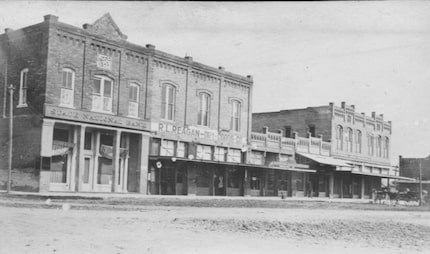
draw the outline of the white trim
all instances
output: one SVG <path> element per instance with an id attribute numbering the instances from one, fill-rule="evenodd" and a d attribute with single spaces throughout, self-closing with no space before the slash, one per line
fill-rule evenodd
<path id="1" fill-rule="evenodd" d="M 29 69 L 27 68 L 25 68 L 20 71 L 20 80 L 19 95 L 19 99 L 18 103 L 17 108 L 27 107 L 27 100 L 28 82 L 28 75 Z M 26 73 L 26 91 L 25 102 L 22 101 L 24 101 L 23 92 L 23 74 Z"/>

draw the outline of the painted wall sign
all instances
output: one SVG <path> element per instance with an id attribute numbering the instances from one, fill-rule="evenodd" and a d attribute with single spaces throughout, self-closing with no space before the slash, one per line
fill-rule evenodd
<path id="1" fill-rule="evenodd" d="M 116 116 L 107 115 L 93 112 L 89 112 L 72 109 L 65 108 L 49 105 L 45 105 L 45 116 L 49 117 L 75 121 L 106 125 L 134 129 L 148 131 L 150 130 L 150 126 L 149 122 L 142 120 Z"/>
<path id="2" fill-rule="evenodd" d="M 151 131 L 159 133 L 168 133 L 177 135 L 180 137 L 187 137 L 196 138 L 207 139 L 219 142 L 229 142 L 237 144 L 246 144 L 246 137 L 232 133 L 228 132 L 218 132 L 217 130 L 195 127 L 197 126 L 177 126 L 169 124 L 151 122 Z"/>
<path id="3" fill-rule="evenodd" d="M 97 62 L 97 67 L 101 69 L 110 70 L 112 69 L 112 57 L 106 55 L 98 54 L 96 64 Z"/>

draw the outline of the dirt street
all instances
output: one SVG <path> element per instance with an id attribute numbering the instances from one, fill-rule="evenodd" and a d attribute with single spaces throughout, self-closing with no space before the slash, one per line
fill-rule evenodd
<path id="1" fill-rule="evenodd" d="M 73 210 L 73 205 L 71 210 L 55 209 L 6 207 L 0 205 L 0 253 L 176 253 L 333 253 L 430 253 L 430 212 L 420 211 L 396 211 L 337 209 L 338 210 L 319 209 L 245 208 L 176 207 L 148 206 L 137 211 L 105 210 Z"/>

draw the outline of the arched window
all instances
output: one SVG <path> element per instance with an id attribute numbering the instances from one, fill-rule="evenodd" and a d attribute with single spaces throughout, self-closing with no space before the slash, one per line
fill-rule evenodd
<path id="1" fill-rule="evenodd" d="M 74 89 L 75 77 L 75 73 L 72 69 L 68 68 L 63 68 L 62 71 L 61 95 L 60 102 L 60 106 L 73 107 L 74 97 Z"/>
<path id="2" fill-rule="evenodd" d="M 163 119 L 170 120 L 174 120 L 175 103 L 175 99 L 176 89 L 173 85 L 169 84 L 163 84 L 162 89 L 162 97 L 161 114 L 161 118 Z"/>
<path id="3" fill-rule="evenodd" d="M 385 137 L 384 142 L 384 149 L 383 154 L 384 158 L 389 158 L 389 138 L 387 137 Z"/>
<path id="4" fill-rule="evenodd" d="M 372 134 L 369 134 L 368 137 L 368 155 L 369 155 L 373 156 L 374 154 L 374 138 Z"/>
<path id="5" fill-rule="evenodd" d="M 356 138 L 355 142 L 356 146 L 356 151 L 357 153 L 361 153 L 362 149 L 362 132 L 359 130 L 357 130 L 356 133 Z"/>
<path id="6" fill-rule="evenodd" d="M 336 131 L 336 144 L 337 150 L 343 150 L 343 127 L 339 125 L 338 124 Z"/>
<path id="7" fill-rule="evenodd" d="M 136 83 L 131 83 L 129 86 L 129 100 L 128 115 L 132 117 L 138 117 L 138 113 L 139 97 L 139 85 Z"/>
<path id="8" fill-rule="evenodd" d="M 209 126 L 209 122 L 210 102 L 210 95 L 206 93 L 202 92 L 199 95 L 199 101 L 198 120 L 198 125 L 205 126 Z"/>
<path id="9" fill-rule="evenodd" d="M 92 111 L 112 112 L 113 85 L 113 81 L 109 78 L 105 76 L 104 76 L 99 75 L 94 78 L 92 86 Z"/>
<path id="10" fill-rule="evenodd" d="M 19 98 L 18 107 L 26 107 L 27 105 L 27 93 L 28 83 L 27 85 L 28 79 L 28 68 L 24 68 L 26 69 L 21 70 L 20 75 L 20 81 L 19 94 Z"/>
<path id="11" fill-rule="evenodd" d="M 234 131 L 239 131 L 240 129 L 240 124 L 241 108 L 241 104 L 239 101 L 235 100 L 233 100 L 232 102 L 232 106 L 231 125 L 231 129 Z"/>
<path id="12" fill-rule="evenodd" d="M 352 152 L 353 150 L 353 130 L 351 128 L 347 128 L 347 141 L 346 139 L 347 150 L 348 152 Z"/>
<path id="13" fill-rule="evenodd" d="M 380 136 L 378 136 L 376 144 L 376 154 L 378 157 L 382 157 L 382 137 Z"/>

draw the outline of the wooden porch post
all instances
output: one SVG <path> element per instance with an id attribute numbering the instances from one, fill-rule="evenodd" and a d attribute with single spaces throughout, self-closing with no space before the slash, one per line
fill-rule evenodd
<path id="1" fill-rule="evenodd" d="M 112 161 L 114 169 L 114 173 L 112 176 L 112 192 L 117 192 L 118 190 L 118 184 L 117 184 L 119 176 L 119 165 L 120 147 L 121 131 L 117 130 L 114 135 L 113 138 L 113 159 Z"/>

